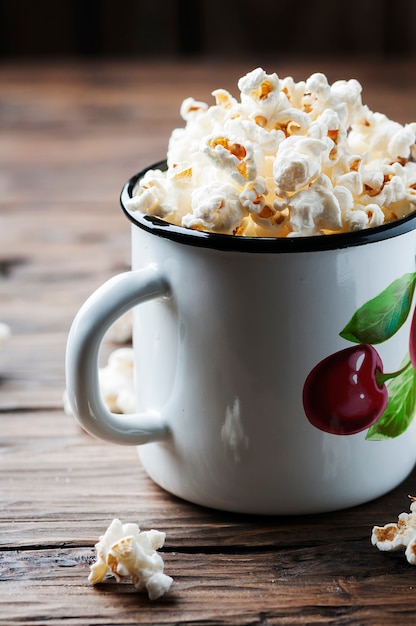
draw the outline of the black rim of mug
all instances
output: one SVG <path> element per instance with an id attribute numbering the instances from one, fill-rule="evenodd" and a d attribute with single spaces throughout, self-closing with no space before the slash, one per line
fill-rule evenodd
<path id="1" fill-rule="evenodd" d="M 125 214 L 132 223 L 146 231 L 160 237 L 183 244 L 226 251 L 250 252 L 263 253 L 305 252 L 340 249 L 375 243 L 401 235 L 414 230 L 416 225 L 416 211 L 396 221 L 376 227 L 357 231 L 337 234 L 313 236 L 278 238 L 236 236 L 228 234 L 211 233 L 174 225 L 160 218 L 131 211 L 126 208 L 126 201 L 132 197 L 134 189 L 139 179 L 143 177 L 148 170 L 154 169 L 167 170 L 166 159 L 150 166 L 131 177 L 123 187 L 120 196 L 120 204 Z"/>

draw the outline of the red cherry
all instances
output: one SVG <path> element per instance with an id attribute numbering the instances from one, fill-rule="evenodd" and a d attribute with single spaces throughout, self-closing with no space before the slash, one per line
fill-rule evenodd
<path id="1" fill-rule="evenodd" d="M 382 414 L 386 407 L 388 399 L 388 392 L 384 382 L 378 381 L 377 374 L 381 378 L 383 371 L 383 365 L 380 356 L 371 345 L 361 344 L 340 351 L 329 356 L 316 365 L 309 374 L 305 382 L 303 392 L 303 405 L 308 420 L 319 429 L 332 434 L 345 435 L 353 434 L 369 428 Z"/>
<path id="2" fill-rule="evenodd" d="M 416 371 L 416 308 L 415 308 L 411 324 L 409 342 L 409 347 L 410 359 L 413 367 Z"/>

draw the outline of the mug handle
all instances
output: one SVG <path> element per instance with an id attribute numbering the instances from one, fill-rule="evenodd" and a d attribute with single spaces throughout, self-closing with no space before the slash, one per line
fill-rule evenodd
<path id="1" fill-rule="evenodd" d="M 100 347 L 105 333 L 116 319 L 136 305 L 155 298 L 169 295 L 169 286 L 154 265 L 144 269 L 128 271 L 111 278 L 100 287 L 88 298 L 75 317 L 68 336 L 66 354 L 66 386 L 69 405 L 75 417 L 84 429 L 95 437 L 116 443 L 128 445 L 137 445 L 168 438 L 169 433 L 168 426 L 158 413 L 152 412 L 123 415 L 110 412 L 103 402 L 99 386 L 98 369 L 98 362 Z"/>

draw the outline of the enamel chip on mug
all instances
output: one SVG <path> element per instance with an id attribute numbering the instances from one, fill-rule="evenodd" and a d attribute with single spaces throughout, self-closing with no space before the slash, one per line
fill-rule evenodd
<path id="1" fill-rule="evenodd" d="M 381 527 L 377 526 L 373 527 L 371 539 L 373 545 L 382 551 L 392 551 L 405 550 L 405 557 L 410 564 L 416 565 L 416 498 L 411 497 L 410 513 L 401 513 L 398 517 L 398 523 L 389 523 Z"/>
<path id="2" fill-rule="evenodd" d="M 95 584 L 102 582 L 109 572 L 113 574 L 118 582 L 129 577 L 137 590 L 146 589 L 151 600 L 156 600 L 166 593 L 171 587 L 173 579 L 164 573 L 164 563 L 162 557 L 156 551 L 164 546 L 165 534 L 156 530 L 140 531 L 139 526 L 133 523 L 122 524 L 120 520 L 114 519 L 106 531 L 95 546 L 97 554 L 97 561 L 90 567 L 91 571 L 88 579 L 90 583 Z"/>
<path id="3" fill-rule="evenodd" d="M 295 82 L 291 76 L 283 79 L 258 68 L 239 79 L 240 101 L 222 88 L 212 92 L 216 102 L 212 106 L 186 97 L 180 109 L 186 127 L 175 129 L 171 134 L 167 156 L 167 172 L 152 169 L 138 182 L 132 198 L 126 203 L 129 210 L 155 215 L 175 224 L 195 229 L 228 234 L 267 237 L 307 236 L 360 230 L 390 222 L 409 214 L 416 208 L 416 123 L 401 125 L 383 114 L 371 111 L 361 100 L 361 84 L 356 80 L 339 80 L 331 84 L 323 73 L 314 73 L 305 81 Z M 230 201 L 218 199 L 213 189 L 222 187 L 228 190 Z M 264 189 L 255 196 L 253 206 L 251 190 Z M 201 203 L 199 198 L 207 194 L 207 200 Z M 256 209 L 266 207 L 266 212 Z"/>

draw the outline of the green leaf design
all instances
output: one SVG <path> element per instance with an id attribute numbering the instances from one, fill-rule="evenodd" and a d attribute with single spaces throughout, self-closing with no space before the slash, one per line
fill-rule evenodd
<path id="1" fill-rule="evenodd" d="M 416 273 L 408 273 L 394 281 L 383 291 L 375 297 L 364 304 L 356 311 L 349 322 L 340 333 L 340 336 L 347 340 L 355 343 L 378 344 L 387 340 L 395 334 L 405 322 L 409 314 L 416 283 Z"/>
<path id="2" fill-rule="evenodd" d="M 407 429 L 414 417 L 416 409 L 416 372 L 412 366 L 409 366 L 398 376 L 390 381 L 388 386 L 389 398 L 386 409 L 380 418 L 369 429 L 366 436 L 366 440 L 378 441 L 397 437 L 403 433 Z M 409 356 L 408 354 L 401 364 L 404 365 L 409 362 Z"/>

